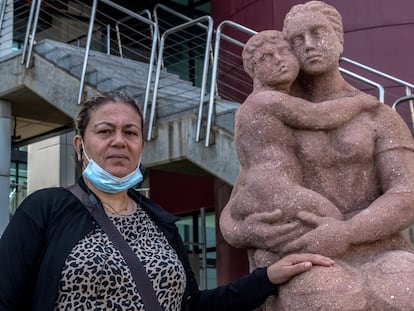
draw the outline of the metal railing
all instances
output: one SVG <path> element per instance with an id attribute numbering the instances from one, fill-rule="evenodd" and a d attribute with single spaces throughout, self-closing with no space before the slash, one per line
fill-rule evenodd
<path id="1" fill-rule="evenodd" d="M 1 4 L 0 5 L 0 34 L 1 36 L 3 25 L 4 19 L 5 17 L 7 4 L 8 0 L 2 0 Z"/>
<path id="2" fill-rule="evenodd" d="M 205 146 L 207 147 L 210 145 L 211 131 L 213 120 L 215 113 L 215 96 L 218 95 L 218 90 L 216 82 L 217 78 L 220 51 L 221 43 L 222 38 L 228 42 L 242 49 L 245 43 L 239 41 L 231 37 L 222 34 L 224 27 L 230 27 L 237 30 L 252 36 L 258 32 L 241 25 L 231 21 L 226 20 L 221 22 L 217 28 L 216 33 L 214 48 L 214 54 L 212 69 L 210 89 L 210 93 L 208 109 L 207 121 L 205 139 Z M 230 65 L 233 68 L 240 68 L 241 63 L 238 65 L 234 63 Z M 238 53 L 240 59 L 241 53 Z"/>
<path id="3" fill-rule="evenodd" d="M 385 80 L 387 80 L 397 84 L 398 85 L 405 88 L 405 92 L 406 94 L 402 97 L 406 96 L 411 95 L 414 88 L 414 85 L 408 82 L 385 73 L 368 66 L 355 61 L 345 57 L 341 57 L 340 60 L 342 62 L 353 65 L 355 67 L 361 69 L 366 73 L 368 73 L 379 77 Z M 396 107 L 395 102 L 402 102 L 403 100 L 396 99 L 394 102 L 393 107 Z M 383 97 L 379 96 L 379 97 L 382 102 L 384 102 L 384 95 L 381 96 Z M 383 91 L 384 87 L 380 85 Z M 384 91 L 381 92 L 385 93 Z"/>
<path id="4" fill-rule="evenodd" d="M 203 16 L 180 25 L 176 26 L 165 31 L 162 35 L 160 41 L 158 60 L 164 60 L 163 54 L 166 40 L 169 35 L 188 29 L 189 27 L 202 25 L 205 29 L 205 25 L 200 23 L 203 21 L 207 22 L 207 27 L 205 44 L 204 51 L 202 77 L 200 92 L 199 106 L 199 110 L 198 119 L 201 120 L 202 116 L 202 110 L 203 106 L 206 87 L 208 68 L 209 51 L 211 43 L 213 30 L 213 19 L 209 16 Z M 156 74 L 155 76 L 154 87 L 152 104 L 149 122 L 149 126 L 147 136 L 147 140 L 152 140 L 152 131 L 154 123 L 156 106 L 157 106 L 157 101 L 158 89 L 160 78 L 161 67 L 164 62 L 159 61 L 157 64 Z M 199 128 L 196 130 L 199 131 Z"/>
<path id="5" fill-rule="evenodd" d="M 210 65 L 213 59 L 212 50 L 213 21 L 210 16 L 203 16 L 196 19 L 193 19 L 170 8 L 161 4 L 156 4 L 153 11 L 154 20 L 160 27 L 159 37 L 160 45 L 158 69 L 165 68 L 170 72 L 178 74 L 182 79 L 190 81 L 195 86 L 200 88 L 199 97 L 192 100 L 199 100 L 196 135 L 196 142 L 200 140 L 201 125 L 203 117 L 203 110 L 205 102 L 206 90 L 208 87 L 208 76 L 210 69 Z M 156 103 L 159 92 L 159 72 L 154 82 L 154 91 L 152 103 Z M 154 120 L 155 108 L 153 104 L 152 108 L 148 139 L 151 139 Z M 165 44 L 167 36 L 174 35 L 176 43 L 172 42 L 166 45 Z M 169 52 L 166 56 L 165 46 L 169 46 Z M 161 34 L 165 34 L 165 39 L 161 38 Z M 161 48 L 161 44 L 165 45 Z M 186 69 L 185 73 L 182 69 Z"/>
<path id="6" fill-rule="evenodd" d="M 401 87 L 405 89 L 405 94 L 402 96 L 398 96 L 390 106 L 396 111 L 398 106 L 402 103 L 408 103 L 409 107 L 410 117 L 412 124 L 414 120 L 414 113 L 413 96 L 412 96 L 414 88 L 414 84 L 408 82 L 370 67 L 345 57 L 341 57 L 340 61 L 344 62 L 364 71 L 364 72 L 380 78 L 386 81 L 390 81 Z M 382 95 L 381 101 L 384 102 L 384 95 Z M 382 90 L 385 89 L 381 86 Z M 385 93 L 384 91 L 381 92 Z"/>
<path id="7" fill-rule="evenodd" d="M 110 1 L 106 0 L 100 0 L 101 2 L 142 22 L 151 26 L 152 31 L 153 35 L 148 71 L 146 90 L 145 94 L 144 103 L 144 107 L 146 106 L 150 95 L 152 75 L 155 57 L 157 42 L 156 38 L 158 33 L 158 25 L 152 21 L 145 18 L 138 14 Z M 94 0 L 91 12 L 90 22 L 88 31 L 87 42 L 85 50 L 85 57 L 82 71 L 80 87 L 79 95 L 78 100 L 78 104 L 81 102 L 83 93 L 84 81 L 86 73 L 90 47 L 92 39 L 92 34 L 95 22 L 95 17 L 97 6 L 98 0 Z M 119 35 L 119 22 L 117 22 L 118 45 L 120 44 Z M 145 117 L 145 111 L 144 113 L 144 119 Z"/>
<path id="8" fill-rule="evenodd" d="M 141 15 L 148 15 L 148 10 L 137 13 L 131 11 L 108 0 L 94 0 L 91 6 L 87 6 L 83 1 L 73 0 L 70 5 L 64 1 L 56 1 L 52 4 L 48 3 L 48 7 L 42 8 L 42 0 L 33 0 L 30 8 L 23 47 L 21 63 L 26 65 L 26 69 L 30 67 L 32 51 L 36 40 L 49 39 L 67 43 L 73 43 L 77 46 L 85 49 L 79 88 L 78 103 L 82 101 L 83 90 L 88 63 L 89 54 L 91 49 L 108 54 L 125 57 L 127 53 L 129 58 L 149 63 L 144 103 L 150 99 L 151 82 L 156 53 L 158 25 L 151 20 Z M 103 11 L 98 9 L 101 3 L 110 7 L 119 13 L 127 16 L 120 18 L 110 16 Z M 55 24 L 51 23 L 52 17 L 56 17 L 55 11 L 59 11 L 59 22 L 67 31 L 60 29 Z M 72 35 L 64 41 L 61 37 L 62 32 Z M 117 40 L 111 39 L 111 31 L 116 32 Z M 90 20 L 88 24 L 81 21 L 86 19 Z M 68 8 L 62 11 L 60 7 Z M 95 19 L 98 14 L 100 19 Z M 40 22 L 42 27 L 37 26 Z M 121 56 L 120 50 L 124 51 Z"/>

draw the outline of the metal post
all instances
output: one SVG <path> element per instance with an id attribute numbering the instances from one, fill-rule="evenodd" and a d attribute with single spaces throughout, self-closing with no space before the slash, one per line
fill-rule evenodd
<path id="1" fill-rule="evenodd" d="M 106 32 L 107 50 L 107 55 L 110 55 L 111 44 L 110 39 L 111 41 L 111 28 L 110 24 L 107 24 Z"/>
<path id="2" fill-rule="evenodd" d="M 97 8 L 98 0 L 94 0 L 93 3 L 91 10 L 91 13 L 89 27 L 87 36 L 87 40 L 85 49 L 85 53 L 83 66 L 82 73 L 80 81 L 80 86 L 78 98 L 78 103 L 79 105 L 82 101 L 83 90 L 88 61 L 89 53 L 92 38 L 94 23 Z"/>
<path id="3" fill-rule="evenodd" d="M 201 257 L 202 255 L 201 261 L 202 271 L 200 284 L 202 289 L 207 289 L 207 247 L 206 226 L 206 217 L 205 208 L 201 208 L 200 210 L 201 232 L 201 238 L 200 236 L 201 242 Z"/>

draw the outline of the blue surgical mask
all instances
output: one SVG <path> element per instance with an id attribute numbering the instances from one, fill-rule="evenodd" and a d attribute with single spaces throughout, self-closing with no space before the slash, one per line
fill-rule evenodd
<path id="1" fill-rule="evenodd" d="M 85 156 L 88 160 L 88 166 L 83 170 L 82 175 L 88 179 L 97 189 L 103 192 L 110 193 L 117 193 L 128 189 L 134 186 L 143 180 L 143 176 L 140 167 L 140 160 L 136 169 L 127 175 L 123 177 L 118 177 L 111 174 L 98 165 L 98 164 L 88 157 L 85 151 L 85 148 L 83 148 Z"/>

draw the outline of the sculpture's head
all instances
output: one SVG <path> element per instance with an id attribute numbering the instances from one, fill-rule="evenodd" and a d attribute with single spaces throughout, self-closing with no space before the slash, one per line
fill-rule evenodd
<path id="1" fill-rule="evenodd" d="M 293 50 L 299 61 L 302 71 L 310 75 L 316 75 L 338 69 L 339 64 L 339 58 L 343 50 L 344 36 L 342 18 L 338 11 L 332 6 L 320 1 L 311 1 L 306 3 L 293 6 L 286 16 L 284 22 L 283 31 Z"/>
<path id="2" fill-rule="evenodd" d="M 269 87 L 278 90 L 288 91 L 289 87 L 296 78 L 299 71 L 299 66 L 298 62 L 282 32 L 274 30 L 265 30 L 254 35 L 248 40 L 243 50 L 242 55 L 244 69 L 253 80 L 255 86 Z"/>

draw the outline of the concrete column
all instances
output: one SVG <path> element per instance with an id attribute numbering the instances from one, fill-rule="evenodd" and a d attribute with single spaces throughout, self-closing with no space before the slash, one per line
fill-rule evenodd
<path id="1" fill-rule="evenodd" d="M 10 181 L 10 172 L 11 150 L 11 103 L 7 101 L 0 100 L 0 237 L 3 232 L 9 221 L 9 203 Z"/>

